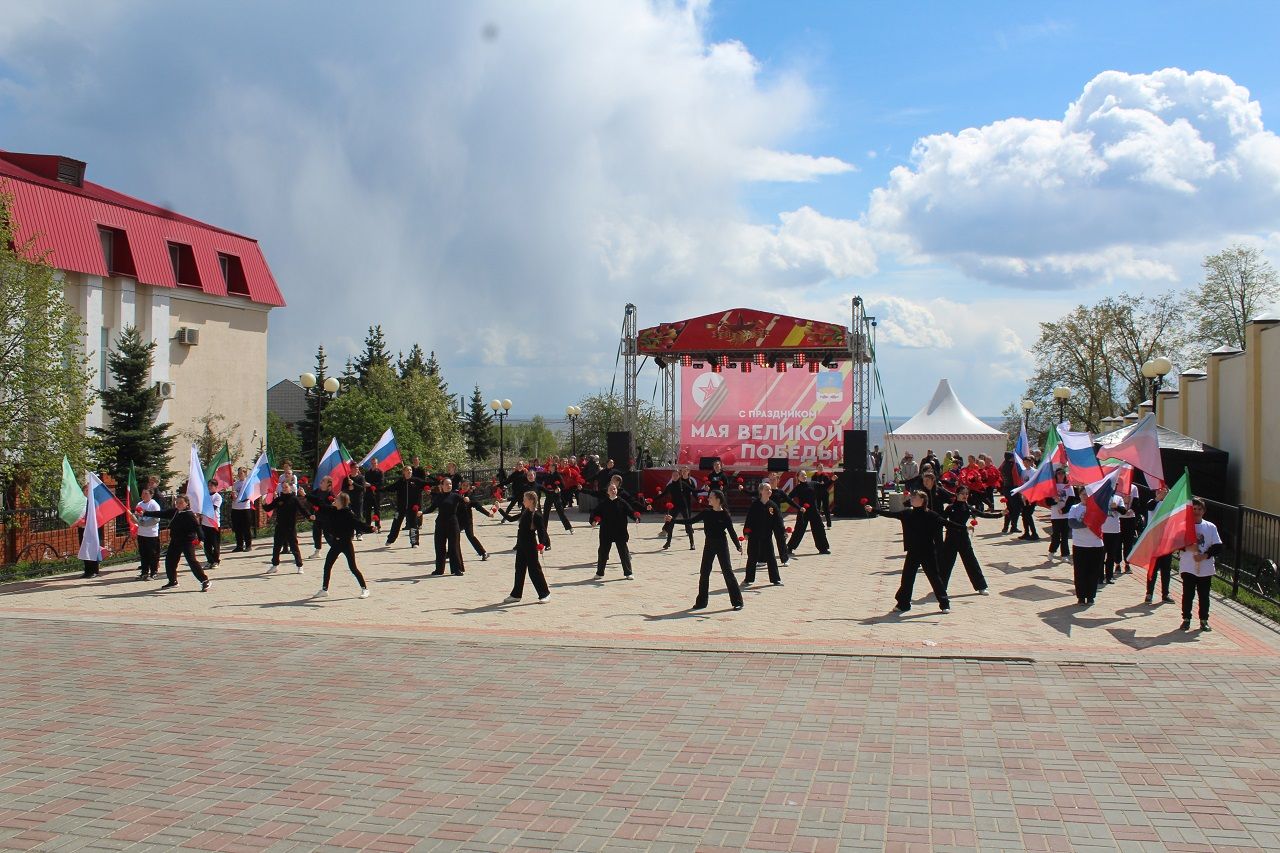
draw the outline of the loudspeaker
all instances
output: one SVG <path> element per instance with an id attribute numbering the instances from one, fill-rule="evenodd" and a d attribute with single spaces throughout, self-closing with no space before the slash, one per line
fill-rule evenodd
<path id="1" fill-rule="evenodd" d="M 844 454 L 843 463 L 846 470 L 860 472 L 866 471 L 867 467 L 868 447 L 868 432 L 864 430 L 844 430 Z"/>
<path id="2" fill-rule="evenodd" d="M 786 457 L 769 457 L 766 469 L 770 472 L 785 472 L 789 471 L 789 459 Z"/>
<path id="3" fill-rule="evenodd" d="M 852 471 L 845 471 L 838 474 L 835 484 L 835 493 L 831 511 L 837 516 L 845 518 L 862 518 L 867 516 L 862 503 L 864 498 L 874 507 L 878 500 L 878 478 L 876 472 Z"/>
<path id="4" fill-rule="evenodd" d="M 700 457 L 699 466 L 699 470 L 706 471 L 714 470 L 714 463 L 721 458 L 717 456 L 713 456 L 707 457 Z"/>
<path id="5" fill-rule="evenodd" d="M 632 435 L 630 431 L 608 431 L 607 436 L 607 452 L 609 457 L 613 459 L 617 470 L 623 472 L 630 471 L 632 467 Z"/>

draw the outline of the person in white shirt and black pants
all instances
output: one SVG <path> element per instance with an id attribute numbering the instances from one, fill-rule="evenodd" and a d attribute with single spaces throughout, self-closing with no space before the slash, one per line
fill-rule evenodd
<path id="1" fill-rule="evenodd" d="M 1190 630 L 1192 608 L 1195 598 L 1199 597 L 1199 614 L 1201 631 L 1212 631 L 1208 621 L 1212 580 L 1216 572 L 1216 557 L 1223 547 L 1221 538 L 1215 525 L 1205 519 L 1205 501 L 1198 497 L 1192 499 L 1192 508 L 1195 520 L 1196 544 L 1183 550 L 1180 557 L 1180 570 L 1183 586 L 1182 611 L 1183 620 L 1180 628 L 1185 631 Z"/>
<path id="2" fill-rule="evenodd" d="M 139 580 L 155 579 L 158 574 L 160 551 L 159 532 L 160 522 L 158 518 L 144 516 L 146 512 L 160 512 L 163 508 L 154 500 L 150 489 L 142 489 L 140 499 L 133 510 L 137 518 L 137 539 L 140 562 Z"/>
<path id="3" fill-rule="evenodd" d="M 1102 538 L 1097 535 L 1085 524 L 1084 517 L 1086 508 L 1077 495 L 1070 500 L 1074 501 L 1067 510 L 1067 519 L 1071 534 L 1072 554 L 1075 590 L 1080 606 L 1086 606 L 1094 604 L 1102 573 L 1105 550 Z"/>
<path id="4" fill-rule="evenodd" d="M 1114 584 L 1122 572 L 1122 566 L 1125 554 L 1123 548 L 1123 537 L 1120 516 L 1128 510 L 1121 495 L 1115 494 L 1111 498 L 1107 515 L 1102 526 L 1105 560 L 1105 584 Z"/>
<path id="5" fill-rule="evenodd" d="M 207 518 L 201 517 L 202 541 L 206 564 L 209 569 L 216 568 L 220 562 L 220 527 L 217 523 L 210 525 Z M 211 479 L 208 483 L 214 518 L 220 521 L 223 499 L 217 479 Z"/>
<path id="6" fill-rule="evenodd" d="M 1051 537 L 1049 551 L 1050 557 L 1058 550 L 1063 558 L 1071 558 L 1071 532 L 1067 520 L 1067 510 L 1075 492 L 1067 481 L 1067 473 L 1065 468 L 1057 468 L 1054 475 L 1056 493 L 1050 504 Z"/>
<path id="7" fill-rule="evenodd" d="M 236 542 L 233 552 L 246 552 L 252 549 L 252 517 L 253 513 L 252 502 L 239 500 L 239 495 L 248 478 L 249 472 L 248 468 L 241 467 L 237 472 L 238 476 L 232 485 L 233 497 L 231 511 L 231 520 Z"/>

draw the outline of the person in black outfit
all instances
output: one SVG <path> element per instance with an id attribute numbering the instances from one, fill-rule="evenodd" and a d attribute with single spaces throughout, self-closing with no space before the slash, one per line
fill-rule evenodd
<path id="1" fill-rule="evenodd" d="M 614 476 L 622 473 L 616 468 L 614 460 L 611 458 L 606 461 L 605 467 L 599 469 L 594 479 L 595 479 L 599 491 L 604 492 Z"/>
<path id="2" fill-rule="evenodd" d="M 1000 492 L 1005 501 L 1006 508 L 1005 515 L 1005 522 L 1001 533 L 1018 533 L 1021 514 L 1021 507 L 1023 502 L 1021 496 L 1012 494 L 1012 490 L 1020 484 L 1020 478 L 1014 455 L 1011 451 L 1005 451 L 1004 459 L 999 468 L 1000 478 Z"/>
<path id="3" fill-rule="evenodd" d="M 552 461 L 541 479 L 541 486 L 544 492 L 542 512 L 544 517 L 544 522 L 548 521 L 553 507 L 566 532 L 573 533 L 573 528 L 566 515 L 563 499 L 563 495 L 566 485 L 557 463 Z"/>
<path id="4" fill-rule="evenodd" d="M 780 520 L 781 512 L 777 504 L 771 500 L 772 488 L 768 482 L 761 482 L 758 489 L 758 495 L 748 509 L 744 523 L 744 533 L 747 539 L 747 561 L 745 577 L 742 587 L 747 587 L 754 583 L 757 563 L 762 561 L 766 563 L 770 581 L 774 585 L 779 586 L 783 585 L 774 551 L 775 529 Z"/>
<path id="5" fill-rule="evenodd" d="M 515 579 L 511 594 L 505 600 L 506 604 L 521 601 L 526 573 L 537 591 L 539 603 L 545 603 L 551 595 L 540 562 L 540 552 L 551 547 L 542 515 L 538 511 L 538 495 L 536 491 L 526 491 L 522 496 L 522 510 L 517 519 L 517 539 L 515 553 Z"/>
<path id="6" fill-rule="evenodd" d="M 599 542 L 596 577 L 603 578 L 610 550 L 616 547 L 625 578 L 633 579 L 633 570 L 628 546 L 629 536 L 628 526 L 633 516 L 639 512 L 639 507 L 620 498 L 618 484 L 612 481 L 604 494 L 588 491 L 584 493 L 597 498 L 597 503 L 592 511 L 591 524 L 599 528 Z"/>
<path id="7" fill-rule="evenodd" d="M 954 493 L 938 483 L 937 475 L 931 469 L 927 469 L 920 477 L 920 484 L 919 489 L 926 493 L 926 507 L 941 515 L 947 506 L 954 498 Z"/>
<path id="8" fill-rule="evenodd" d="M 767 476 L 772 490 L 772 500 L 779 510 L 772 518 L 772 529 L 780 565 L 786 568 L 792 555 L 787 546 L 787 537 L 788 533 L 785 527 L 785 520 L 784 505 L 799 510 L 799 504 L 792 503 L 790 493 L 780 485 L 781 473 L 773 472 Z"/>
<path id="9" fill-rule="evenodd" d="M 366 523 L 371 524 L 376 532 L 381 532 L 380 518 L 381 512 L 382 496 L 385 480 L 384 472 L 375 464 L 371 464 L 364 475 L 366 487 L 363 505 L 363 519 Z"/>
<path id="10" fill-rule="evenodd" d="M 489 554 L 476 535 L 474 527 L 474 512 L 477 508 L 482 512 L 492 517 L 493 512 L 480 505 L 477 489 L 464 486 L 457 492 L 468 500 L 463 502 L 459 517 L 462 531 L 482 561 L 488 561 Z"/>
<path id="11" fill-rule="evenodd" d="M 348 497 L 349 505 L 353 514 L 367 526 L 363 507 L 367 484 L 366 479 L 361 469 L 357 467 L 353 467 L 350 474 L 345 478 L 342 490 Z M 361 534 L 359 530 L 355 535 L 357 540 L 361 539 Z"/>
<path id="12" fill-rule="evenodd" d="M 937 548 L 942 528 L 955 526 L 926 505 L 928 497 L 922 489 L 912 493 L 910 509 L 898 511 L 882 511 L 883 515 L 898 519 L 902 522 L 907 544 L 907 553 L 899 589 L 896 595 L 896 611 L 903 612 L 910 610 L 914 583 L 919 570 L 923 569 L 938 602 L 941 613 L 950 613 L 949 599 L 945 585 L 938 571 Z"/>
<path id="13" fill-rule="evenodd" d="M 428 473 L 425 467 L 421 464 L 420 457 L 414 456 L 410 468 L 412 477 L 426 481 L 428 478 Z"/>
<path id="14" fill-rule="evenodd" d="M 419 523 L 419 512 L 423 491 L 427 485 L 425 478 L 417 477 L 413 475 L 411 466 L 406 465 L 401 468 L 401 477 L 384 485 L 385 493 L 390 495 L 396 516 L 385 544 L 389 546 L 395 542 L 402 526 L 407 526 L 412 531 L 416 531 Z M 417 544 L 411 540 L 411 547 Z M 411 536 L 412 540 L 417 536 Z"/>
<path id="15" fill-rule="evenodd" d="M 814 474 L 809 478 L 815 494 L 815 501 L 814 506 L 825 521 L 826 528 L 830 529 L 832 525 L 832 519 L 830 505 L 831 489 L 834 483 L 834 478 L 831 473 L 826 472 L 822 464 L 818 463 Z"/>
<path id="16" fill-rule="evenodd" d="M 692 505 L 699 490 L 696 479 L 691 477 L 689 465 L 680 465 L 677 474 L 666 486 L 663 491 L 666 498 L 668 518 L 661 531 L 667 536 L 663 551 L 670 548 L 674 527 L 678 518 L 685 527 L 691 550 L 695 549 L 693 530 L 688 520 L 692 515 Z"/>
<path id="17" fill-rule="evenodd" d="M 202 542 L 202 527 L 200 519 L 191 509 L 188 499 L 184 493 L 176 496 L 174 508 L 170 510 L 150 511 L 144 513 L 145 517 L 168 519 L 170 536 L 167 550 L 165 563 L 167 582 L 161 589 L 169 589 L 178 586 L 177 569 L 179 560 L 184 557 L 192 573 L 202 585 L 202 592 L 206 592 L 210 587 L 210 580 L 202 568 L 196 555 L 195 547 Z"/>
<path id="18" fill-rule="evenodd" d="M 728 475 L 724 470 L 720 459 L 717 458 L 713 463 L 712 469 L 707 475 L 705 486 L 708 492 L 718 490 L 723 494 L 727 494 L 728 484 Z"/>
<path id="19" fill-rule="evenodd" d="M 271 562 L 267 574 L 277 573 L 281 551 L 287 548 L 293 555 L 298 575 L 303 573 L 303 562 L 297 540 L 296 524 L 299 517 L 314 519 L 311 507 L 296 495 L 293 483 L 283 483 L 280 494 L 274 496 L 264 504 L 264 509 L 275 514 L 275 526 Z"/>
<path id="20" fill-rule="evenodd" d="M 970 490 L 964 485 L 958 487 L 954 499 L 942 513 L 947 522 L 944 541 L 939 558 L 939 570 L 942 586 L 946 590 L 957 556 L 961 559 L 973 588 L 982 595 L 988 595 L 988 586 L 979 563 L 974 553 L 969 533 L 970 521 L 977 518 L 977 510 L 969 505 Z"/>
<path id="21" fill-rule="evenodd" d="M 445 562 L 448 561 L 451 574 L 459 576 L 466 573 L 460 547 L 460 541 L 462 525 L 462 508 L 469 500 L 453 491 L 453 483 L 449 477 L 445 476 L 440 478 L 432 495 L 430 504 L 422 510 L 422 515 L 437 513 L 434 534 L 436 569 L 432 574 L 437 576 L 445 573 Z"/>
<path id="22" fill-rule="evenodd" d="M 333 492 L 333 477 L 327 476 L 320 481 L 317 488 L 308 490 L 305 498 L 312 508 L 311 515 L 314 519 L 312 529 L 312 535 L 314 550 L 312 558 L 320 557 L 322 540 L 327 541 L 327 534 L 323 527 L 328 516 L 322 510 L 332 507 L 335 499 Z"/>
<path id="23" fill-rule="evenodd" d="M 1162 595 L 1160 603 L 1173 603 L 1174 599 L 1170 594 L 1170 587 L 1172 568 L 1173 552 L 1157 558 L 1147 574 L 1145 604 L 1152 604 L 1157 577 L 1160 578 Z M 1154 492 L 1154 497 L 1142 501 L 1140 511 L 1142 515 L 1149 516 L 1154 515 L 1158 510 L 1160 504 L 1167 495 L 1167 488 L 1161 487 Z"/>
<path id="24" fill-rule="evenodd" d="M 515 520 L 518 514 L 512 510 L 521 504 L 523 492 L 532 487 L 530 483 L 536 485 L 536 474 L 524 461 L 519 459 L 507 477 L 504 485 L 509 495 L 509 501 L 505 510 L 499 510 L 504 523 Z M 533 474 L 532 478 L 528 474 Z"/>
<path id="25" fill-rule="evenodd" d="M 327 597 L 332 568 L 339 555 L 345 556 L 349 569 L 361 587 L 360 599 L 369 598 L 369 592 L 364 578 L 356 564 L 353 540 L 358 531 L 371 532 L 371 528 L 353 512 L 350 506 L 350 496 L 345 492 L 341 492 L 331 505 L 323 507 L 320 511 L 324 514 L 324 527 L 330 547 L 325 559 L 323 573 L 322 586 L 314 597 Z"/>
<path id="26" fill-rule="evenodd" d="M 734 529 L 731 516 L 726 507 L 723 491 L 714 488 L 708 495 L 708 509 L 701 511 L 689 519 L 690 524 L 702 523 L 704 532 L 704 546 L 700 570 L 697 598 L 691 610 L 701 610 L 707 608 L 709 601 L 709 580 L 713 562 L 718 561 L 729 594 L 732 607 L 735 611 L 743 609 L 742 593 L 733 571 L 728 549 L 730 540 L 740 553 L 743 549 Z"/>
<path id="27" fill-rule="evenodd" d="M 820 554 L 830 554 L 830 548 L 822 518 L 819 513 L 816 495 L 806 472 L 800 471 L 797 476 L 797 483 L 788 498 L 797 511 L 797 518 L 791 538 L 786 544 L 788 556 L 794 556 L 795 549 L 802 543 L 806 528 L 811 528 L 814 544 Z"/>

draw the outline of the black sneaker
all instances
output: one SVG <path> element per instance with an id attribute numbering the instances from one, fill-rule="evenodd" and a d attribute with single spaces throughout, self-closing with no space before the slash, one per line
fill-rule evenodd
<path id="1" fill-rule="evenodd" d="M 210 580 L 204 580 L 202 584 L 201 592 L 206 592 L 210 589 L 211 582 Z"/>
<path id="2" fill-rule="evenodd" d="M 486 562 L 489 558 L 489 554 L 486 552 L 481 555 L 481 560 Z"/>
<path id="3" fill-rule="evenodd" d="M 1200 623 L 1200 627 L 1201 631 L 1206 632 L 1212 632 L 1212 629 L 1207 619 L 1203 619 Z"/>
<path id="4" fill-rule="evenodd" d="M 744 608 L 742 604 L 737 604 L 739 605 L 735 605 L 731 608 L 735 611 L 740 611 Z"/>
<path id="5" fill-rule="evenodd" d="M 174 588 L 178 586 L 177 582 L 168 582 L 159 589 L 164 590 Z"/>
<path id="6" fill-rule="evenodd" d="M 703 604 L 702 605 L 696 604 L 690 608 L 690 611 L 697 611 L 704 610 L 707 605 Z"/>
<path id="7" fill-rule="evenodd" d="M 1180 629 L 1183 631 L 1189 631 L 1191 626 L 1190 619 L 1184 619 L 1181 623 Z"/>

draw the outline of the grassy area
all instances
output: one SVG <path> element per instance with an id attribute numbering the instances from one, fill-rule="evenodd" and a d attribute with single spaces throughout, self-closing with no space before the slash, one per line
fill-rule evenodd
<path id="1" fill-rule="evenodd" d="M 1242 604 L 1274 621 L 1280 622 L 1280 606 L 1254 593 L 1242 586 L 1239 590 L 1235 600 Z M 1213 590 L 1228 598 L 1231 598 L 1231 581 L 1216 575 L 1213 580 Z"/>

